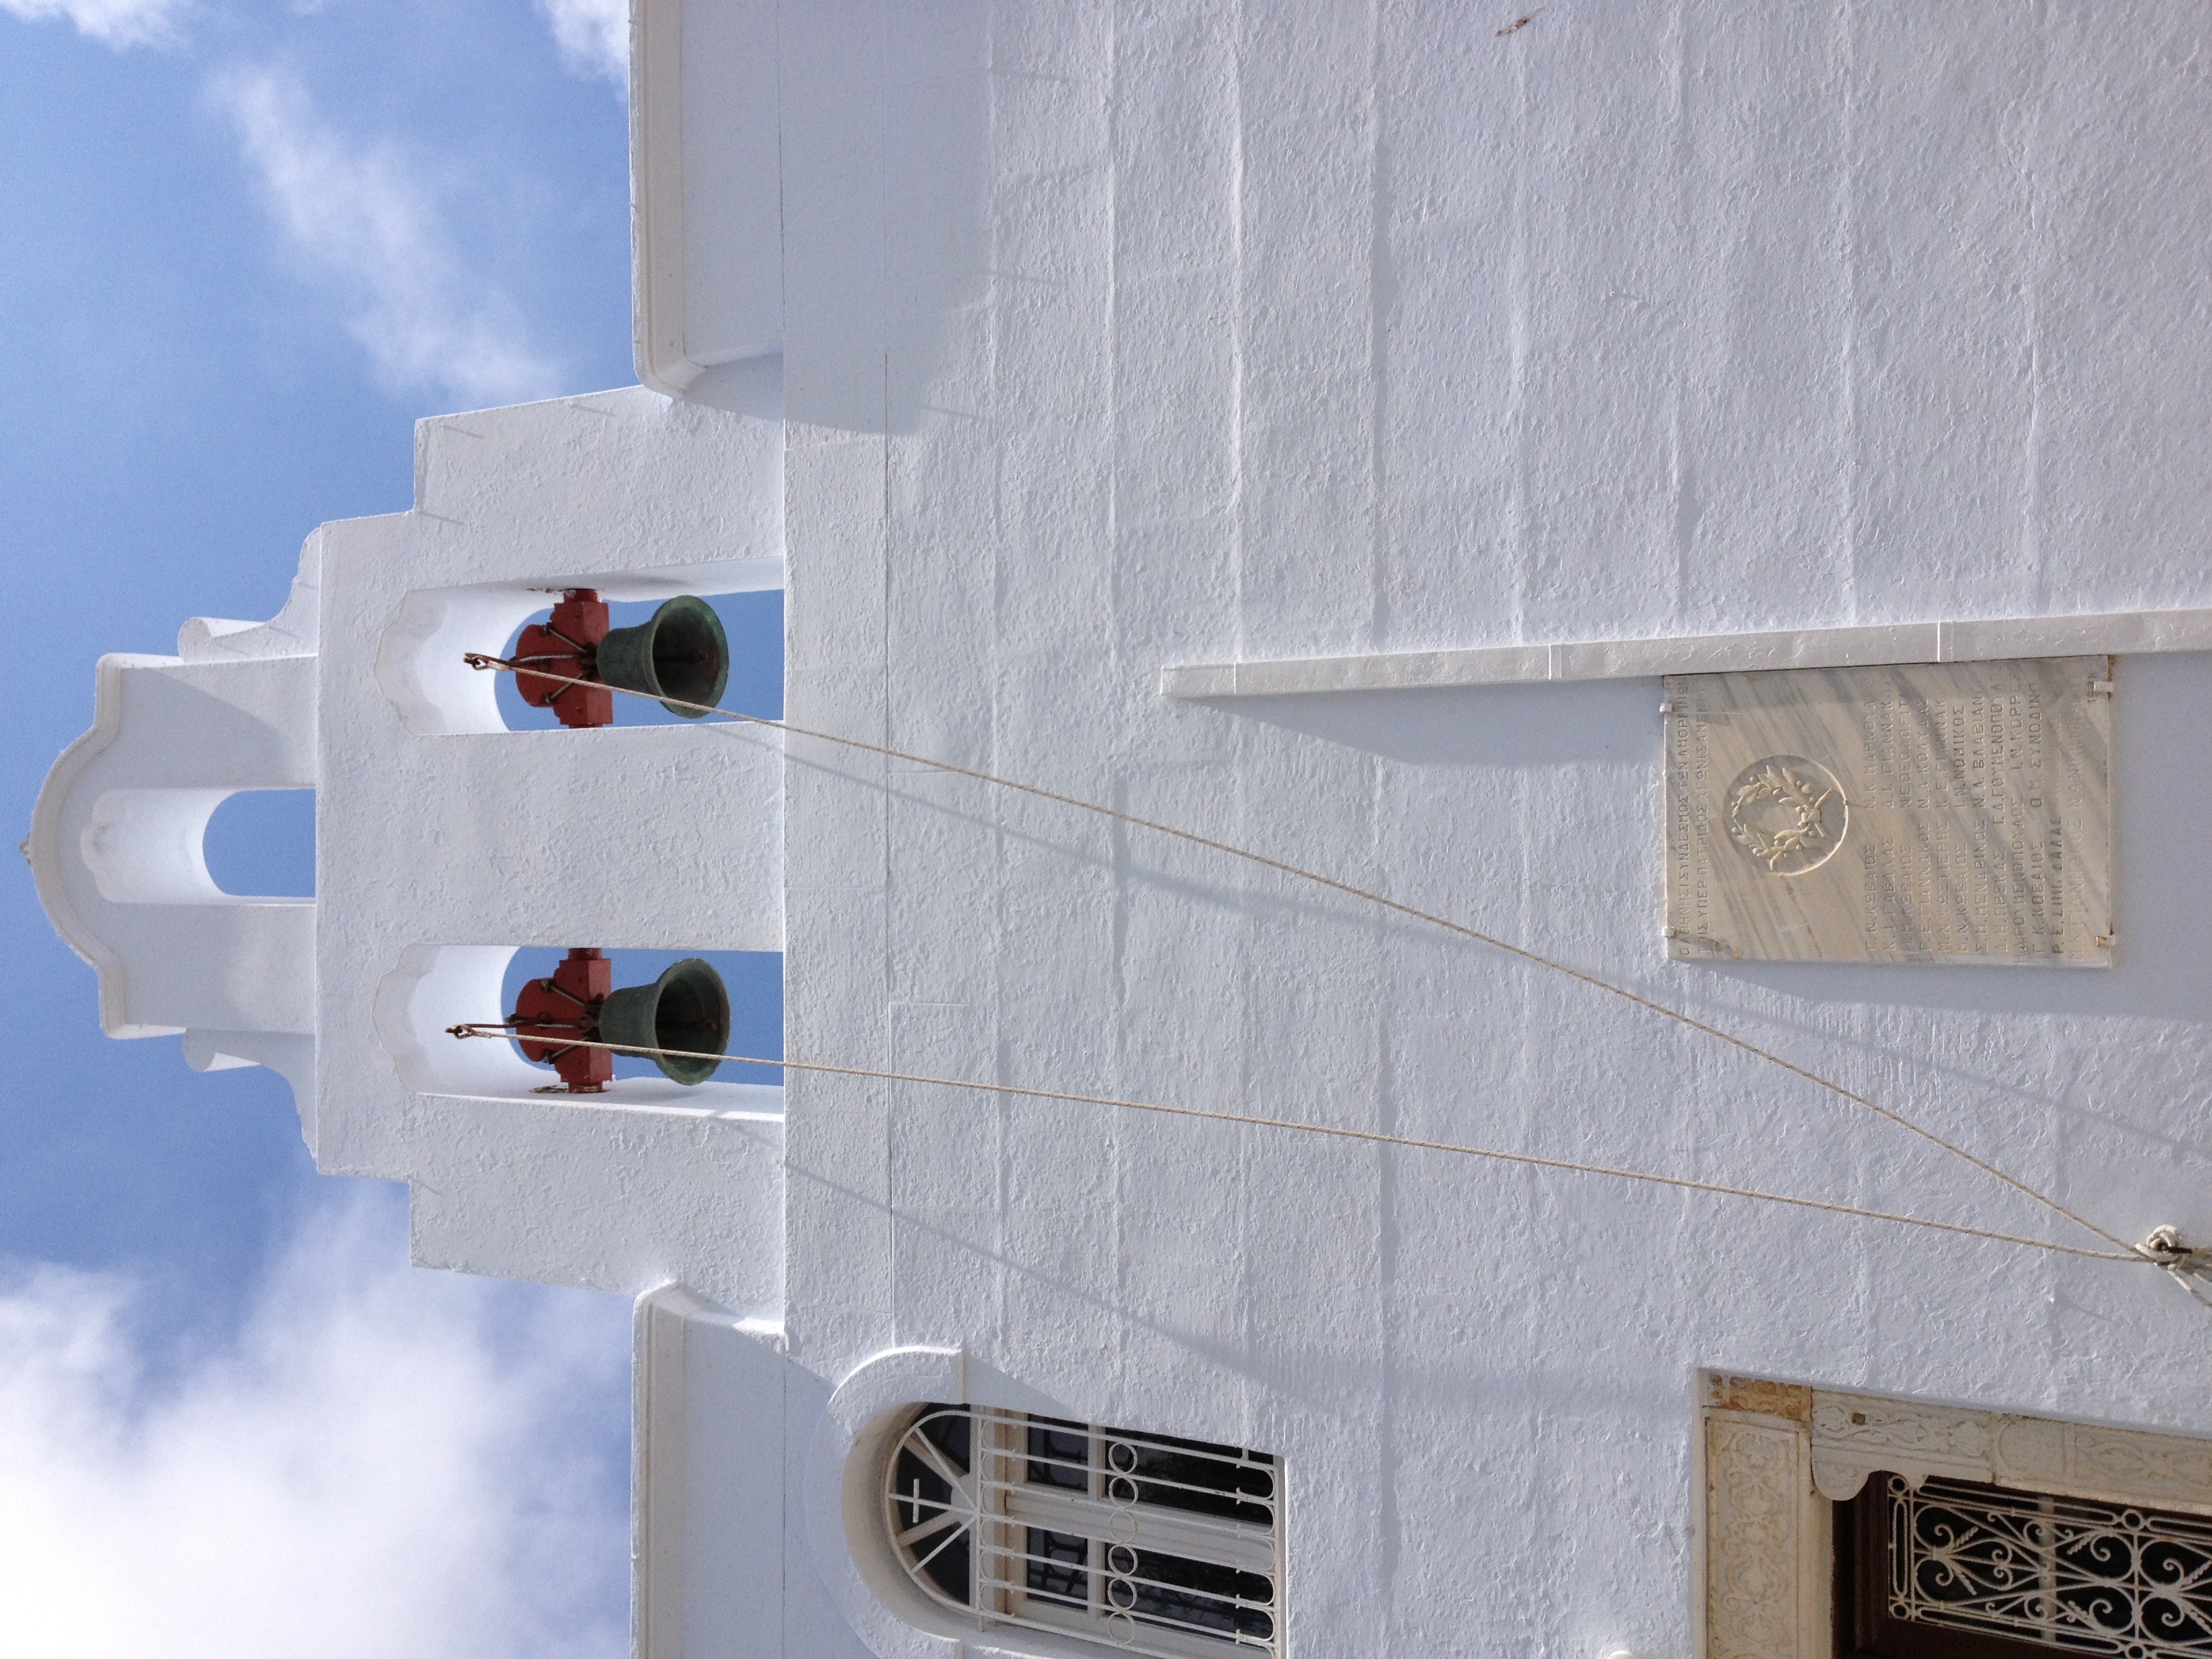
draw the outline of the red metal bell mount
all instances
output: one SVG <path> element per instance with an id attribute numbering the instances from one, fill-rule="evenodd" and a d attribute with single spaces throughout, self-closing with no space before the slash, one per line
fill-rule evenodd
<path id="1" fill-rule="evenodd" d="M 539 670 L 539 673 L 517 672 L 516 690 L 526 704 L 551 709 L 563 726 L 577 729 L 612 726 L 614 692 L 598 681 L 597 653 L 611 629 L 609 605 L 593 589 L 567 589 L 544 623 L 529 625 L 521 630 L 513 660 L 518 668 Z"/>
<path id="2" fill-rule="evenodd" d="M 571 948 L 550 977 L 530 980 L 522 987 L 508 1023 L 526 1059 L 554 1066 L 562 1083 L 548 1088 L 571 1093 L 601 1093 L 614 1079 L 614 1055 L 606 1049 L 577 1045 L 599 1040 L 599 1009 L 614 988 L 612 963 L 595 948 Z"/>

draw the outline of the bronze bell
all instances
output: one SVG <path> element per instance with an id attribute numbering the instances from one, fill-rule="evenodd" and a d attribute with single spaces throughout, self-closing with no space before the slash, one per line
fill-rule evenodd
<path id="1" fill-rule="evenodd" d="M 597 646 L 596 673 L 605 683 L 663 699 L 663 706 L 683 718 L 701 719 L 708 708 L 720 702 L 728 680 L 730 651 L 724 626 L 711 605 L 687 594 L 666 601 L 641 626 L 609 630 Z"/>
<path id="2" fill-rule="evenodd" d="M 651 985 L 615 990 L 599 1005 L 597 1014 L 599 1041 L 627 1046 L 680 1050 L 714 1057 L 726 1052 L 732 1028 L 731 1006 L 724 981 L 708 962 L 689 957 L 672 965 Z M 649 1057 L 664 1074 L 681 1085 L 696 1085 L 711 1077 L 720 1063 L 716 1059 L 688 1059 L 658 1054 Z"/>

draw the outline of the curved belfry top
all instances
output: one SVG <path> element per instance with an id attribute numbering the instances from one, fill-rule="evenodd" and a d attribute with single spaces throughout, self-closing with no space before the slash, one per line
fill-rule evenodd
<path id="1" fill-rule="evenodd" d="M 101 1029 L 112 1037 L 184 1034 L 186 1058 L 199 1069 L 266 1063 L 287 1075 L 304 1105 L 312 1106 L 315 912 L 313 901 L 236 897 L 221 891 L 209 873 L 201 843 L 210 817 L 227 795 L 246 789 L 313 787 L 316 781 L 319 542 L 309 540 L 287 607 L 265 625 L 194 618 L 181 629 L 176 657 L 111 654 L 98 665 L 94 726 L 57 762 L 41 793 L 26 846 L 42 903 L 58 931 L 99 974 Z"/>

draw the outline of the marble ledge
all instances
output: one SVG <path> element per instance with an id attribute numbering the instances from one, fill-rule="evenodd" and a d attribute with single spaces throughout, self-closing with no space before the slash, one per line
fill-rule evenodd
<path id="1" fill-rule="evenodd" d="M 1523 645 L 1164 666 L 1159 677 L 1161 696 L 1188 700 L 1579 681 L 1894 664 L 1964 662 L 2059 656 L 2212 651 L 2212 609 L 2124 611 L 2093 615 L 1921 623 Z"/>

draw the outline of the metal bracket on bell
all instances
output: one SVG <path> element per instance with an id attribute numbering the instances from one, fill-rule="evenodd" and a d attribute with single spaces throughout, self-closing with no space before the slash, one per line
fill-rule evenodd
<path id="1" fill-rule="evenodd" d="M 551 709 L 563 726 L 574 728 L 601 727 L 613 724 L 613 694 L 601 684 L 596 684 L 598 652 L 610 631 L 608 605 L 593 589 L 568 589 L 544 624 L 532 624 L 520 630 L 513 660 L 518 667 L 539 670 L 538 673 L 520 672 L 515 676 L 516 690 L 527 705 Z"/>
<path id="2" fill-rule="evenodd" d="M 608 1049 L 580 1046 L 599 1039 L 599 1010 L 613 990 L 611 963 L 597 949 L 571 948 L 551 975 L 526 981 L 520 989 L 508 1023 L 526 1060 L 552 1066 L 562 1081 L 547 1088 L 571 1093 L 600 1093 L 614 1078 L 613 1055 Z"/>

